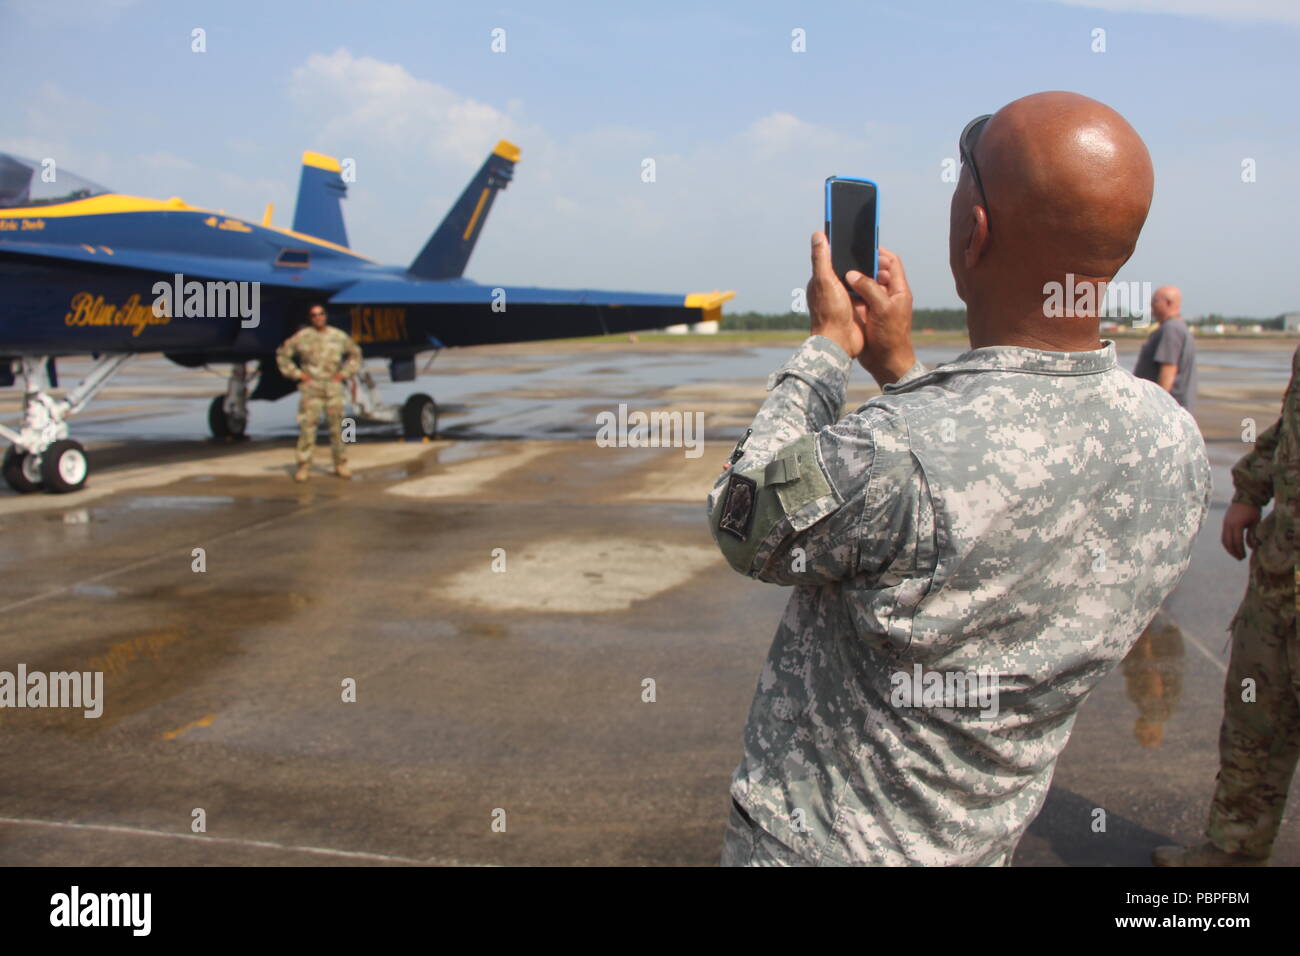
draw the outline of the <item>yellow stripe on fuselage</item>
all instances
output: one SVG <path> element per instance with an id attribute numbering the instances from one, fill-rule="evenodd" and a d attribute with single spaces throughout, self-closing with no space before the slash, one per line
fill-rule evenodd
<path id="1" fill-rule="evenodd" d="M 164 201 L 117 194 L 104 194 L 70 202 L 44 206 L 34 206 L 0 210 L 0 219 L 44 219 L 146 212 L 172 212 L 176 211 L 215 215 L 251 226 L 247 221 L 215 211 L 191 205 L 176 197 Z M 370 262 L 374 261 L 343 246 L 310 235 L 272 226 L 257 226 L 317 246 L 326 248 Z"/>
<path id="2" fill-rule="evenodd" d="M 139 212 L 178 211 L 196 211 L 211 212 L 189 205 L 175 196 L 168 200 L 158 200 L 110 193 L 52 205 L 0 209 L 0 218 L 54 218 Z"/>
<path id="3" fill-rule="evenodd" d="M 319 246 L 343 253 L 368 262 L 375 262 L 376 260 L 371 259 L 348 248 L 317 237 L 287 229 L 271 226 L 263 226 L 263 228 Z"/>

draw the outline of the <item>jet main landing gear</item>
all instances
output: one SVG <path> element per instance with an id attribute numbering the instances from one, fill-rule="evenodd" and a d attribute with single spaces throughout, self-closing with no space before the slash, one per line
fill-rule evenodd
<path id="1" fill-rule="evenodd" d="M 208 423 L 213 436 L 218 439 L 237 440 L 245 440 L 248 421 L 248 382 L 247 369 L 245 363 L 234 363 L 232 367 L 226 394 L 214 397 L 209 407 L 208 416 Z"/>
<path id="2" fill-rule="evenodd" d="M 434 439 L 437 435 L 438 409 L 432 397 L 423 393 L 415 393 L 408 397 L 401 407 L 383 401 L 373 377 L 368 370 L 363 369 L 355 378 L 351 391 L 351 400 L 359 415 L 371 421 L 400 424 L 403 430 L 403 437 L 408 440 Z"/>

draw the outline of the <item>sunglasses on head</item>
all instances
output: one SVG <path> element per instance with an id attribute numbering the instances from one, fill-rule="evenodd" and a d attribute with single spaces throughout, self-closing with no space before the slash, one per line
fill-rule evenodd
<path id="1" fill-rule="evenodd" d="M 974 159 L 973 151 L 986 124 L 993 114 L 985 114 L 970 121 L 963 130 L 959 138 L 959 150 L 962 162 L 969 167 L 980 195 L 983 206 L 988 216 L 988 203 L 981 177 Z"/>

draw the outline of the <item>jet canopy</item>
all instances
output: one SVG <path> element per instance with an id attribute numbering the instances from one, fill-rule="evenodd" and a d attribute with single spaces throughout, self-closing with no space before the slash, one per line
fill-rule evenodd
<path id="1" fill-rule="evenodd" d="M 11 208 L 50 205 L 78 200 L 110 192 L 110 190 L 75 175 L 66 172 L 51 163 L 48 170 L 40 163 L 10 154 L 0 152 L 0 208 Z"/>

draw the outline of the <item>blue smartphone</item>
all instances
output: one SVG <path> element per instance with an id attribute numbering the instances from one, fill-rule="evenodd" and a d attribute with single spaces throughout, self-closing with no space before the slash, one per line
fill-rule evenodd
<path id="1" fill-rule="evenodd" d="M 825 181 L 825 232 L 830 244 L 833 269 L 842 281 L 849 270 L 855 270 L 875 278 L 877 273 L 878 255 L 878 187 L 872 180 L 849 177 L 832 176 Z"/>

